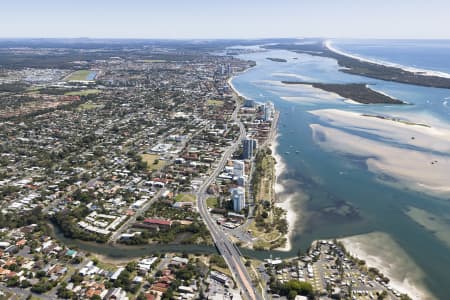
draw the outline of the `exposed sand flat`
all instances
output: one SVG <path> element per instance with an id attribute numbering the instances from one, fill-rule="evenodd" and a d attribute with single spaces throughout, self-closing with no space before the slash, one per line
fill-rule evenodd
<path id="1" fill-rule="evenodd" d="M 335 93 L 327 91 L 324 91 L 320 89 L 314 87 L 310 84 L 288 84 L 280 82 L 280 85 L 285 89 L 296 91 L 301 91 L 303 96 L 308 97 L 308 96 L 312 96 L 315 98 L 331 100 L 351 100 L 342 97 L 339 95 Z"/>
<path id="2" fill-rule="evenodd" d="M 442 241 L 450 248 L 450 216 L 444 217 L 439 216 L 418 208 L 414 207 L 409 207 L 406 213 L 410 218 L 430 231 L 439 239 Z"/>
<path id="3" fill-rule="evenodd" d="M 295 81 L 288 80 L 290 81 L 283 80 L 282 83 L 290 85 L 309 85 L 313 87 L 324 91 L 333 93 L 337 94 L 341 97 L 347 99 L 351 99 L 360 103 L 365 104 L 406 104 L 402 100 L 389 96 L 384 93 L 380 93 L 374 89 L 370 88 L 368 84 L 360 83 L 334 83 L 312 82 Z"/>
<path id="4" fill-rule="evenodd" d="M 439 196 L 446 196 L 450 195 L 450 185 L 448 181 L 448 176 L 450 169 L 450 157 L 446 156 L 397 147 L 382 142 L 376 141 L 347 133 L 341 130 L 312 123 L 313 137 L 316 143 L 328 150 L 361 157 L 367 157 L 366 163 L 370 171 L 379 174 L 391 176 L 409 188 L 419 191 L 424 191 Z"/>
<path id="5" fill-rule="evenodd" d="M 341 103 L 345 103 L 355 105 L 364 105 L 364 103 L 356 101 L 352 99 L 348 98 L 342 96 L 337 93 L 331 91 L 327 91 L 318 87 L 315 87 L 311 84 L 306 83 L 302 84 L 289 84 L 281 82 L 281 84 L 285 90 L 289 90 L 303 93 L 301 97 L 281 97 L 282 99 L 287 100 L 294 98 L 300 99 L 296 102 L 307 103 L 313 103 L 324 102 L 324 100 L 331 103 L 340 103 L 336 101 L 339 101 Z M 383 94 L 390 98 L 394 98 L 386 94 L 373 89 L 368 87 L 377 93 Z"/>
<path id="6" fill-rule="evenodd" d="M 260 84 L 270 88 L 271 91 L 280 96 L 280 98 L 286 101 L 289 101 L 304 105 L 312 105 L 322 103 L 340 103 L 350 100 L 342 97 L 337 94 L 325 91 L 315 88 L 310 85 L 301 85 L 285 84 L 280 81 L 268 80 L 261 80 L 253 82 L 256 84 Z M 285 95 L 290 92 L 301 93 L 301 96 L 291 96 Z"/>
<path id="7" fill-rule="evenodd" d="M 366 261 L 367 266 L 377 268 L 392 281 L 388 284 L 400 292 L 408 294 L 413 299 L 422 300 L 435 299 L 427 290 L 423 282 L 425 275 L 421 269 L 411 260 L 406 252 L 387 234 L 379 232 L 375 232 L 367 234 L 360 235 L 339 239 L 353 256 Z"/>
<path id="8" fill-rule="evenodd" d="M 363 105 L 365 104 L 349 99 L 347 100 L 346 100 L 343 102 L 350 104 L 359 105 Z"/>
<path id="9" fill-rule="evenodd" d="M 407 145 L 413 146 L 445 153 L 450 153 L 450 129 L 445 126 L 442 122 L 438 125 L 438 121 L 430 117 L 426 119 L 423 115 L 419 120 L 415 121 L 408 115 L 404 115 L 393 117 L 395 120 L 378 118 L 375 115 L 369 116 L 358 113 L 334 109 L 326 109 L 324 110 L 309 111 L 314 115 L 318 116 L 323 120 L 332 125 L 340 128 L 344 128 L 377 135 L 385 140 Z"/>
<path id="10" fill-rule="evenodd" d="M 317 124 L 311 124 L 314 139 L 316 143 L 328 150 L 367 158 L 366 163 L 370 171 L 379 174 L 390 176 L 409 188 L 439 196 L 450 196 L 450 184 L 447 177 L 450 172 L 450 130 L 443 126 L 437 127 L 407 124 L 402 122 L 365 116 L 358 113 L 332 109 L 333 110 L 318 110 L 310 112 L 318 116 L 324 121 L 336 127 L 343 128 L 339 129 Z M 370 139 L 359 135 L 368 134 L 376 135 L 380 139 Z M 348 133 L 342 129 L 351 129 L 356 133 Z"/>
<path id="11" fill-rule="evenodd" d="M 316 80 L 314 78 L 298 74 L 290 73 L 275 72 L 277 73 L 272 73 L 271 76 L 278 77 L 289 77 L 298 79 L 304 81 L 312 81 Z"/>

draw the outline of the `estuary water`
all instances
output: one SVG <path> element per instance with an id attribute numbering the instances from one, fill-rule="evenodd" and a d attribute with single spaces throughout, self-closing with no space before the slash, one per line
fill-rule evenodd
<path id="1" fill-rule="evenodd" d="M 450 134 L 450 90 L 429 88 L 383 81 L 342 73 L 335 60 L 286 51 L 275 50 L 241 55 L 241 59 L 256 60 L 257 66 L 231 80 L 235 88 L 246 97 L 261 102 L 272 101 L 280 112 L 278 127 L 277 150 L 284 168 L 277 181 L 283 185 L 282 199 L 291 199 L 290 204 L 297 216 L 292 226 L 293 232 L 291 236 L 292 248 L 286 255 L 293 255 L 308 248 L 313 240 L 358 236 L 366 246 L 378 260 L 388 262 L 391 274 L 396 274 L 400 283 L 405 281 L 429 291 L 430 298 L 450 299 L 450 288 L 447 281 L 450 276 L 450 195 L 448 191 L 450 184 Z M 361 105 L 327 92 L 300 85 L 283 85 L 281 80 L 335 83 L 367 83 L 371 88 L 408 102 L 408 105 Z M 419 60 L 412 48 L 409 59 L 398 60 L 392 59 L 393 63 L 450 72 L 450 60 L 434 66 Z M 358 55 L 367 55 L 355 45 L 332 44 Z M 388 49 L 380 46 L 380 56 L 375 56 L 376 50 L 371 49 L 371 58 L 389 60 Z M 267 60 L 267 57 L 287 59 L 286 63 Z"/>

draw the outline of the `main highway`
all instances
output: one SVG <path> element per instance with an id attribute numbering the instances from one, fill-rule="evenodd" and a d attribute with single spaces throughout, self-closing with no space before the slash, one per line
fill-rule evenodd
<path id="1" fill-rule="evenodd" d="M 241 260 L 238 248 L 230 241 L 226 235 L 216 223 L 210 215 L 206 204 L 207 194 L 207 189 L 214 181 L 223 169 L 233 153 L 237 148 L 246 134 L 244 125 L 240 121 L 238 118 L 238 114 L 240 107 L 239 99 L 235 95 L 236 107 L 231 117 L 232 121 L 238 124 L 240 129 L 240 133 L 237 139 L 224 153 L 216 168 L 204 182 L 197 192 L 197 203 L 199 211 L 210 232 L 218 250 L 225 260 L 233 276 L 239 287 L 244 298 L 249 299 L 254 299 L 259 300 L 263 298 L 258 294 L 244 265 Z"/>

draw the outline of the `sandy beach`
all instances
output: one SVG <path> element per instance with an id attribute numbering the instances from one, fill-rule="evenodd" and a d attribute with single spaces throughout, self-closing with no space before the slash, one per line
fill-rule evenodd
<path id="1" fill-rule="evenodd" d="M 282 196 L 285 189 L 283 185 L 279 179 L 281 174 L 286 171 L 286 165 L 281 156 L 276 151 L 278 145 L 276 141 L 278 136 L 274 140 L 271 145 L 272 156 L 275 158 L 276 162 L 275 167 L 275 171 L 276 177 L 274 189 L 277 196 L 277 199 L 281 200 L 275 204 L 279 207 L 286 211 L 286 218 L 288 225 L 288 232 L 286 236 L 287 240 L 286 245 L 277 249 L 283 251 L 290 251 L 292 248 L 291 239 L 294 232 L 295 225 L 297 218 L 297 216 L 292 206 L 292 202 L 294 199 L 294 195 Z"/>
<path id="2" fill-rule="evenodd" d="M 423 282 L 425 275 L 421 269 L 411 260 L 406 252 L 387 234 L 379 232 L 372 233 L 348 237 L 338 240 L 343 243 L 347 251 L 353 256 L 365 261 L 368 267 L 374 267 L 380 270 L 386 276 L 390 279 L 390 286 L 399 292 L 408 294 L 413 300 L 422 300 L 435 299 L 427 290 Z"/>
<path id="3" fill-rule="evenodd" d="M 318 116 L 331 126 L 315 124 L 310 124 L 315 142 L 326 150 L 339 152 L 345 155 L 353 155 L 365 159 L 368 169 L 384 178 L 385 174 L 404 187 L 442 197 L 450 196 L 450 187 L 448 183 L 448 173 L 450 169 L 450 158 L 447 154 L 450 150 L 450 131 L 443 125 L 439 127 L 433 127 L 427 124 L 413 124 L 409 120 L 389 119 L 384 119 L 336 109 L 310 111 L 314 115 Z M 375 135 L 378 139 L 370 139 L 363 136 L 368 134 Z M 388 183 L 392 184 L 393 180 L 389 179 Z"/>
<path id="4" fill-rule="evenodd" d="M 243 74 L 249 71 L 255 67 L 255 66 L 248 68 L 241 72 L 238 72 L 236 73 L 227 80 L 227 84 L 230 86 L 234 93 L 235 93 L 239 96 L 244 98 L 248 98 L 240 92 L 235 88 L 232 82 L 235 77 Z"/>
<path id="5" fill-rule="evenodd" d="M 309 196 L 298 189 L 298 182 L 291 179 L 280 179 L 283 173 L 287 172 L 287 165 L 277 151 L 278 145 L 275 139 L 271 146 L 272 154 L 276 161 L 275 170 L 276 178 L 275 187 L 274 187 L 277 198 L 276 206 L 280 207 L 286 211 L 286 220 L 288 224 L 288 232 L 286 236 L 287 240 L 286 246 L 275 249 L 282 251 L 288 251 L 292 250 L 292 245 L 291 241 L 293 237 L 294 233 L 299 233 L 303 232 L 308 221 L 309 217 L 306 213 L 306 208 L 304 208 L 305 203 L 309 200 Z"/>
<path id="6" fill-rule="evenodd" d="M 233 76 L 229 78 L 227 82 L 228 84 L 235 93 L 239 96 L 245 98 L 247 98 L 236 89 L 233 84 L 232 81 L 235 76 Z"/>
<path id="7" fill-rule="evenodd" d="M 325 43 L 325 45 L 329 50 L 338 54 L 369 63 L 380 65 L 397 68 L 405 71 L 414 73 L 427 76 L 433 76 L 445 78 L 450 78 L 450 74 L 443 72 L 423 69 L 406 66 L 390 62 L 365 58 L 360 56 L 344 52 L 332 46 L 332 41 L 328 40 Z"/>

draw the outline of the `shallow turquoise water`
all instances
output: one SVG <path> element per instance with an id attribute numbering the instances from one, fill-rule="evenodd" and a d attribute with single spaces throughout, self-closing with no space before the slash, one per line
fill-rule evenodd
<path id="1" fill-rule="evenodd" d="M 425 282 L 429 289 L 440 299 L 450 299 L 450 289 L 447 282 L 450 277 L 450 249 L 431 233 L 410 219 L 405 213 L 407 207 L 413 206 L 443 217 L 450 216 L 450 200 L 437 198 L 420 193 L 391 187 L 380 182 L 373 173 L 368 172 L 363 159 L 351 156 L 345 156 L 325 151 L 314 143 L 309 125 L 313 123 L 323 123 L 307 111 L 316 109 L 334 108 L 371 113 L 391 113 L 400 112 L 419 113 L 426 112 L 445 121 L 450 120 L 450 108 L 445 105 L 450 96 L 450 90 L 419 87 L 376 80 L 340 73 L 334 60 L 284 51 L 272 51 L 268 53 L 257 53 L 240 57 L 257 61 L 256 67 L 234 78 L 233 83 L 236 89 L 247 97 L 260 101 L 272 101 L 280 112 L 278 150 L 288 167 L 280 179 L 290 184 L 286 188 L 288 192 L 303 191 L 308 197 L 307 201 L 299 197 L 294 201 L 294 208 L 308 216 L 298 222 L 293 239 L 294 248 L 291 253 L 295 253 L 300 249 L 306 249 L 313 240 L 324 238 L 335 238 L 376 231 L 386 232 L 400 245 L 427 275 Z M 292 88 L 287 88 L 278 84 L 279 80 L 295 80 L 346 83 L 351 82 L 369 82 L 372 87 L 413 104 L 402 106 L 378 105 L 359 105 L 343 103 L 340 99 L 308 102 L 292 99 L 288 101 L 284 97 L 312 97 L 307 92 Z M 330 207 L 338 206 L 344 202 L 349 203 L 357 212 L 347 217 L 328 212 Z M 288 59 L 288 63 L 280 63 L 267 60 L 266 57 L 276 57 Z"/>

